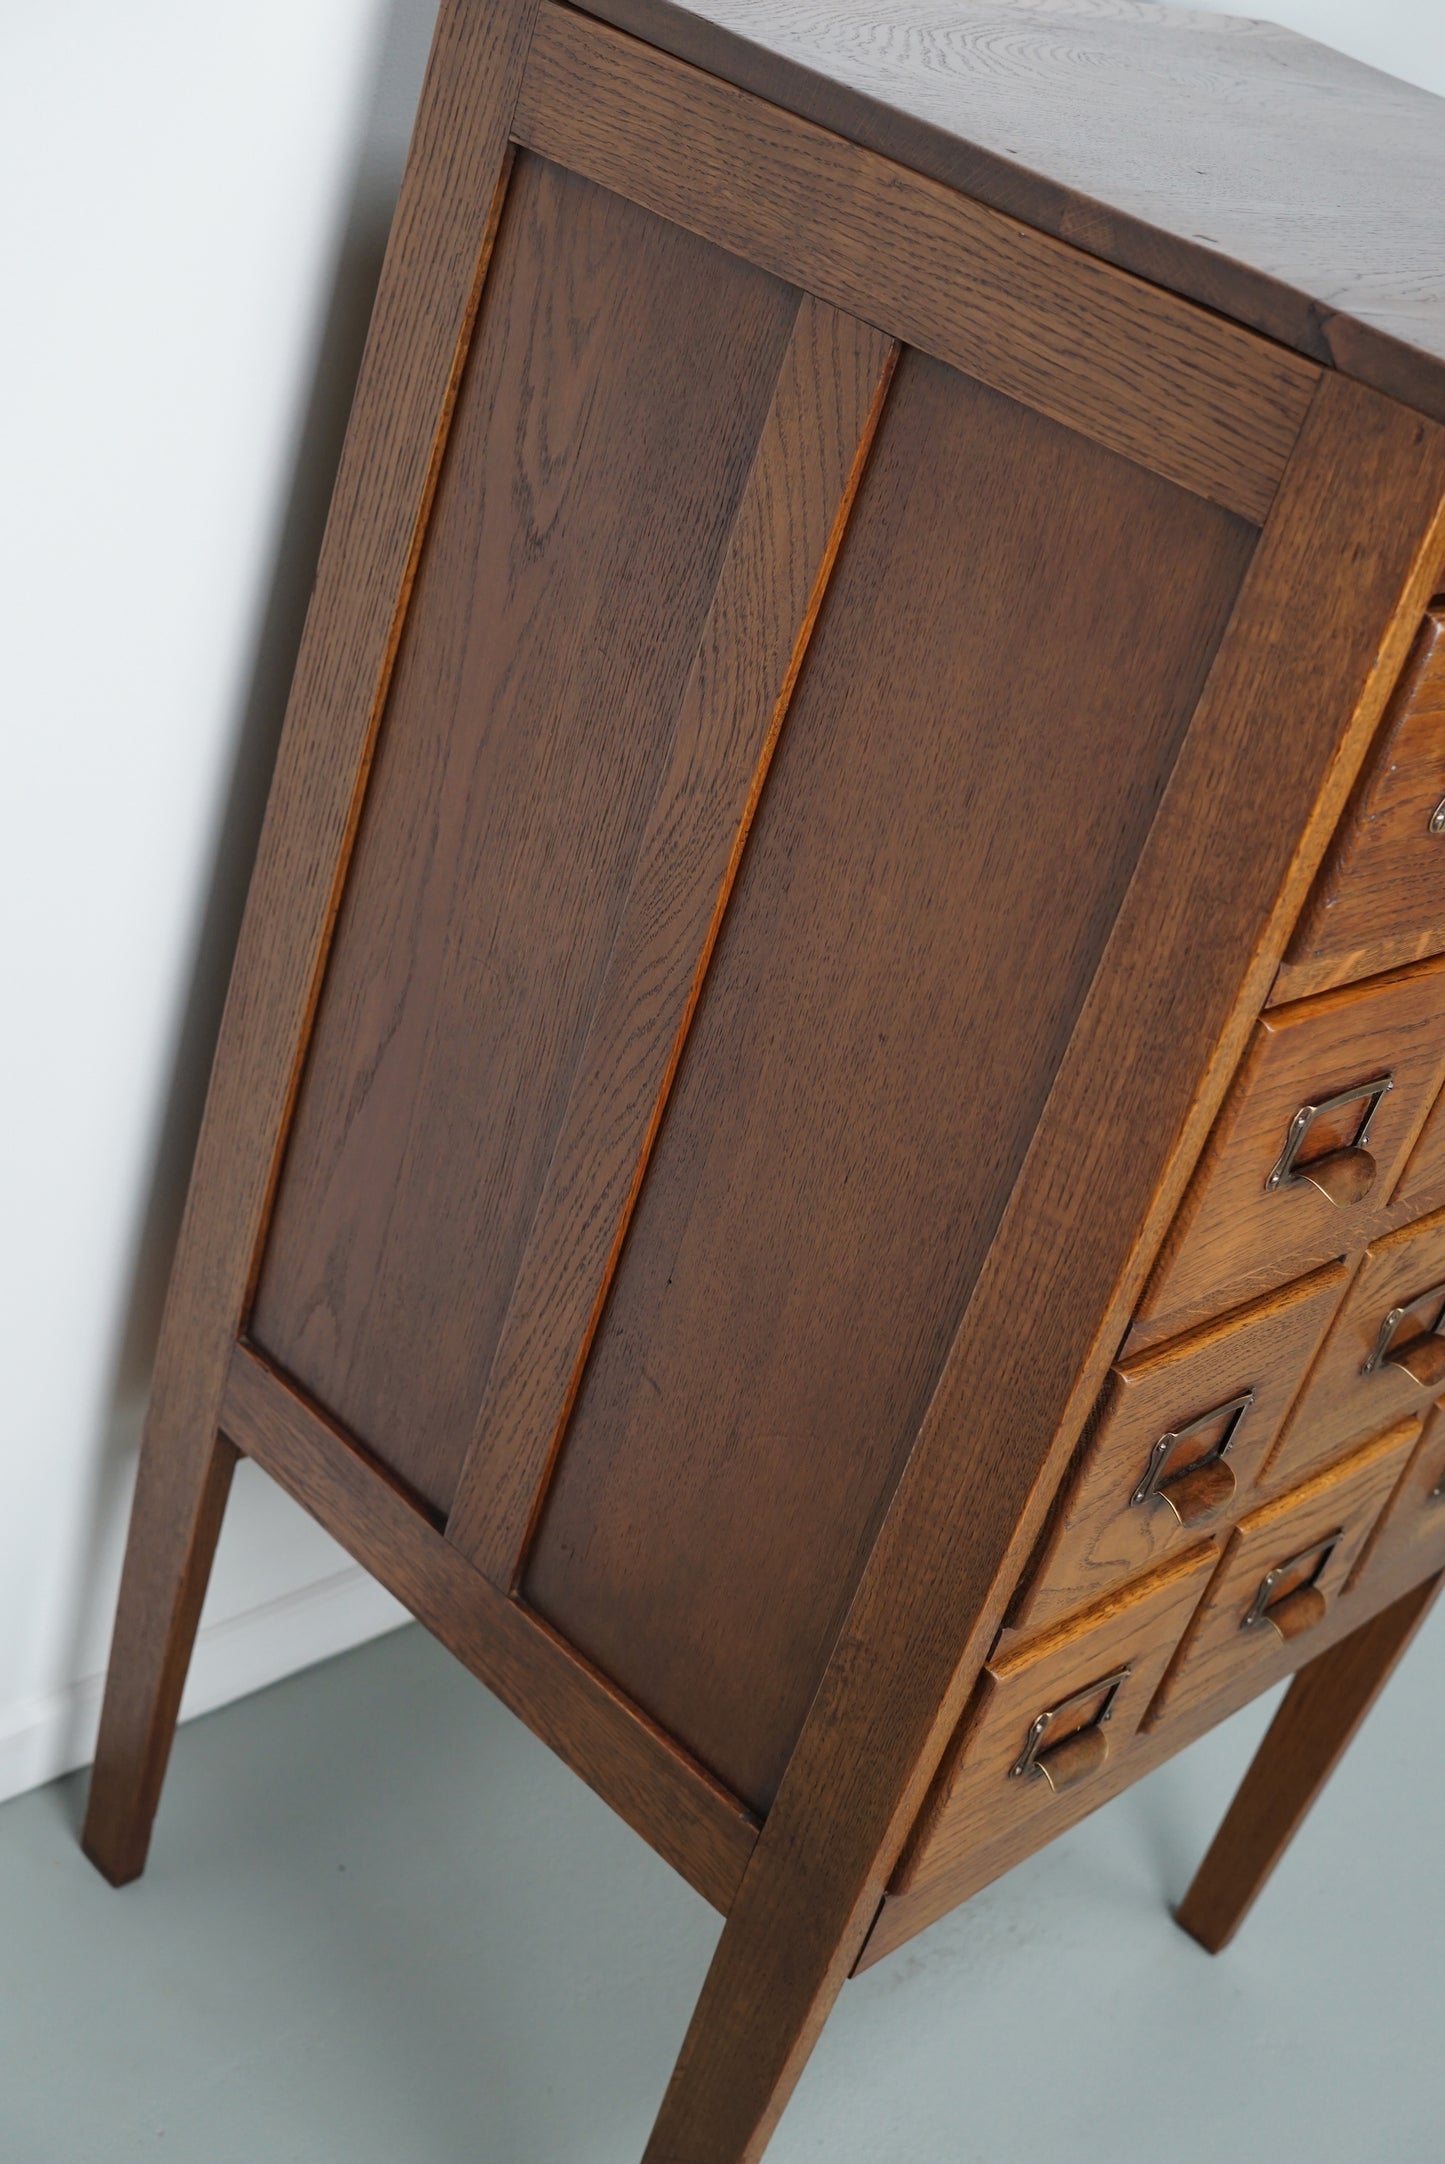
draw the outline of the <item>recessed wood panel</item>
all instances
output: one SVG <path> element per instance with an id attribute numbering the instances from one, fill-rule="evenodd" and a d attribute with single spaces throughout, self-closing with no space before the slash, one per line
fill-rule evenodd
<path id="1" fill-rule="evenodd" d="M 772 1795 L 1038 1116 L 1248 560 L 1254 534 L 1241 522 L 915 352 L 904 357 L 784 733 L 568 1434 L 524 1586 L 530 1601 L 755 1807 Z"/>
<path id="2" fill-rule="evenodd" d="M 405 632 L 286 1161 L 250 1331 L 266 1353 L 437 1510 L 449 1502 L 672 734 L 689 667 L 798 303 L 797 292 L 579 178 L 523 157 L 514 174 Z"/>
<path id="3" fill-rule="evenodd" d="M 447 1522 L 447 1538 L 495 1583 L 510 1590 L 521 1567 L 556 1445 L 573 1398 L 771 757 L 896 362 L 897 350 L 880 332 L 807 296 L 800 307 L 680 706 L 667 771 L 651 808 L 631 886 L 514 1286 L 469 1453 Z"/>

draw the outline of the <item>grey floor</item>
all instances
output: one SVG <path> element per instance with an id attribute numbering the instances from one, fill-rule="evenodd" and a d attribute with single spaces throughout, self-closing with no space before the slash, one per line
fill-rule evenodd
<path id="1" fill-rule="evenodd" d="M 0 2161 L 10 2164 L 635 2164 L 720 1925 L 703 1903 L 418 1630 L 407 1629 L 183 1730 L 147 1878 L 121 1895 L 106 1889 L 74 1846 L 81 1785 L 63 1783 L 0 1810 Z M 1436 2164 L 1445 2154 L 1445 1611 L 1432 1620 L 1234 1950 L 1212 1963 L 1168 1919 L 1265 1721 L 1255 1707 L 847 1990 L 769 2152 L 769 2164 L 1041 2164 L 1222 2164 Z"/>

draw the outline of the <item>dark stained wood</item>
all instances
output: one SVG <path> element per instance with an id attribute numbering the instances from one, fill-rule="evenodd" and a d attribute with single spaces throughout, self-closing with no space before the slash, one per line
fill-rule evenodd
<path id="1" fill-rule="evenodd" d="M 1225 1524 L 1242 1509 L 1349 1281 L 1347 1268 L 1338 1263 L 1170 1345 L 1113 1367 L 1068 1490 L 1054 1511 L 1049 1534 L 1032 1568 L 1030 1582 L 1010 1613 L 1010 1628 L 1033 1632 L 1195 1542 L 1208 1527 L 1182 1521 L 1163 1493 L 1137 1506 L 1132 1500 L 1150 1465 L 1153 1448 L 1166 1434 L 1187 1428 L 1215 1409 L 1249 1392 L 1254 1400 L 1237 1420 L 1216 1420 L 1173 1448 L 1165 1474 L 1176 1483 L 1199 1458 L 1214 1454 L 1229 1428 L 1227 1455 L 1221 1460 L 1235 1484 L 1217 1513 Z"/>
<path id="2" fill-rule="evenodd" d="M 1047 1094 L 1197 699 L 1255 538 L 1240 522 L 915 353 L 904 356 L 772 770 L 572 1420 L 524 1582 L 529 1600 L 756 1809 L 771 1801 Z M 1072 566 L 1039 597 L 1037 567 Z"/>
<path id="3" fill-rule="evenodd" d="M 776 109 L 743 99 L 705 76 L 544 0 L 514 123 L 519 139 L 857 315 L 1258 524 L 1266 514 L 1310 396 L 1312 365 L 884 160 Z"/>
<path id="4" fill-rule="evenodd" d="M 88 1842 L 112 1877 L 139 1869 L 232 1458 L 243 1443 L 729 1917 L 648 2153 L 649 2164 L 755 2164 L 844 1976 L 1020 1843 L 1021 1825 L 986 1812 L 944 1853 L 940 1767 L 986 1664 L 1002 1690 L 1030 1653 L 1000 1629 L 1445 565 L 1445 435 L 1422 415 L 1204 308 L 1101 260 L 1136 214 L 1116 203 L 1071 242 L 1027 229 L 954 184 L 545 2 L 541 12 L 447 6 L 348 450 L 242 945 L 168 1319 L 132 1535 Z M 716 841 L 720 875 L 679 890 L 648 854 L 698 717 L 688 672 L 739 666 L 726 570 L 772 469 L 764 441 L 807 327 L 842 309 L 877 365 L 835 492 L 846 504 L 890 338 L 908 340 L 822 605 L 839 519 L 823 500 L 791 599 Z M 1276 1615 L 1311 1625 L 1259 1665 L 1220 1638 L 1199 1689 L 1110 1762 L 1086 1715 L 1046 1775 L 1065 1816 L 1399 1596 L 1398 1572 L 1438 1569 L 1431 1539 L 1346 1577 L 1393 1478 L 1390 1524 L 1431 1508 L 1409 1429 L 1234 1531 L 1290 1570 Z M 490 1376 L 533 1379 L 524 1341 L 498 1366 L 506 1315 L 573 1309 L 548 1259 L 592 1273 L 539 1448 L 504 1505 L 495 1585 L 442 1531 Z M 1291 263 L 1328 248 L 1337 289 L 1397 311 L 1415 248 L 1350 224 L 1348 158 L 1304 213 L 1281 185 Z M 1441 346 L 1377 334 L 1278 282 L 1272 298 L 1323 356 L 1436 399 Z M 673 907 L 688 929 L 645 1087 L 631 1092 L 608 970 L 663 957 Z M 1106 164 L 1129 134 L 1101 132 L 1112 22 L 1154 23 L 1112 0 L 1058 1 L 1051 32 L 1096 92 L 1087 123 Z M 510 1573 L 612 1264 L 617 1264 L 520 1598 Z M 1194 165 L 1187 254 L 1261 297 L 1260 268 L 1198 237 L 1231 194 Z M 1351 1523 L 1323 1591 L 1274 1542 L 1338 1507 Z M 1167 1652 L 1209 1551 L 1163 1564 L 1169 1618 L 1140 1660 Z M 603 1204 L 573 1243 L 557 1210 L 572 1148 Z M 245 1342 L 273 1193 L 282 1193 L 254 1324 L 296 1367 L 289 1379 Z M 1002 0 L 1004 32 L 951 18 L 975 58 L 1041 20 Z M 919 48 L 946 98 L 953 33 L 923 20 Z M 909 1835 L 936 1875 L 882 1904 Z M 1090 1640 L 1073 1616 L 1048 1632 L 1072 1659 Z M 798 686 L 763 786 L 767 746 L 792 674 Z M 592 1105 L 590 1139 L 569 1139 L 568 1104 Z M 817 81 L 838 31 L 816 26 Z M 1109 1595 L 1110 1630 L 1141 1587 Z"/>
<path id="5" fill-rule="evenodd" d="M 978 1673 L 1161 1236 L 1210 1125 L 1414 632 L 1442 554 L 1445 437 L 1343 379 L 1324 378 L 1049 1102 L 721 1939 L 647 2152 L 647 2164 L 755 2164 L 867 1934 L 897 1856 Z M 1018 1317 L 1048 1313 L 1049 1329 L 1019 1331 Z"/>
<path id="6" fill-rule="evenodd" d="M 1426 1581 L 1304 1668 L 1295 1678 L 1203 1863 L 1176 1913 L 1179 1924 L 1211 1953 L 1219 1953 L 1233 1938 L 1431 1608 L 1442 1583 L 1439 1577 Z"/>
<path id="7" fill-rule="evenodd" d="M 196 1453 L 185 1468 L 186 1480 L 173 1479 L 166 1494 L 171 1516 L 168 1544 L 158 1564 L 131 1573 L 123 1619 L 132 1643 L 141 1642 L 150 1650 L 147 1666 L 133 1677 L 124 1726 L 113 1708 L 102 1728 L 82 1842 L 86 1853 L 113 1885 L 126 1885 L 142 1872 L 168 1763 L 188 1668 L 234 1472 L 236 1453 L 230 1442 L 218 1434 L 208 1454 Z M 167 1565 L 178 1570 L 176 1578 L 167 1576 Z M 136 1684 L 147 1687 L 144 1702 Z"/>
<path id="8" fill-rule="evenodd" d="M 455 1551 L 389 1479 L 252 1351 L 241 1346 L 230 1364 L 222 1415 L 228 1436 L 291 1494 L 449 1649 L 714 1906 L 726 1912 L 756 1841 L 757 1827 L 744 1809 L 536 1618 L 498 1592 Z"/>
<path id="9" fill-rule="evenodd" d="M 1118 1794 L 1184 1749 L 1268 1688 L 1247 1672 L 1225 1678 L 1214 1698 L 1137 1734 L 1098 1777 L 1053 1800 L 1043 1831 L 1038 1824 L 1002 1822 L 936 1876 L 915 1879 L 903 1892 L 900 1873 L 891 1883 L 857 1962 L 858 1971 L 874 1965 Z M 1340 1599 L 1316 1636 L 1296 1642 L 1296 1659 L 1313 1663 L 1400 1596 L 1398 1584 L 1361 1586 Z M 904 1860 L 922 1843 L 938 1810 L 948 1759 Z"/>
<path id="10" fill-rule="evenodd" d="M 447 1535 L 494 1581 L 509 1588 L 518 1571 L 550 1461 L 567 1417 L 709 961 L 774 747 L 838 547 L 897 354 L 882 333 L 807 298 L 798 315 L 682 700 L 670 756 L 638 853 L 635 874 L 517 1276 Z"/>
<path id="11" fill-rule="evenodd" d="M 1432 818 L 1445 800 L 1445 603 L 1431 610 L 1271 991 L 1271 1005 L 1390 968 L 1445 948 L 1445 832 L 1432 832 Z"/>
<path id="12" fill-rule="evenodd" d="M 506 180 L 508 126 L 534 15 L 532 0 L 500 0 L 480 11 L 467 0 L 445 0 L 438 26 L 340 464 L 220 1037 L 155 1365 L 86 1827 L 87 1853 L 115 1880 L 142 1869 L 189 1635 L 191 1602 L 202 1597 L 220 1478 L 215 1439 L 225 1371 L 245 1303 L 286 1120 L 356 823 L 365 776 Z"/>
<path id="13" fill-rule="evenodd" d="M 449 1508 L 627 901 L 652 808 L 665 782 L 683 694 L 799 304 L 797 293 L 580 178 L 522 158 L 512 185 L 393 684 L 249 1327 L 251 1338 L 436 1510 Z"/>
<path id="14" fill-rule="evenodd" d="M 751 91 L 1098 256 L 1219 310 L 1445 420 L 1445 274 L 1436 209 L 1445 192 L 1445 108 L 1439 98 L 1274 24 L 1122 0 L 828 0 L 708 0 L 704 8 L 664 0 L 584 0 L 587 10 Z"/>

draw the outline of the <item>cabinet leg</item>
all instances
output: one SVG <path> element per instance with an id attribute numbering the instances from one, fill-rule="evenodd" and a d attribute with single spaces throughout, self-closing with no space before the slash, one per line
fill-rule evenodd
<path id="1" fill-rule="evenodd" d="M 149 1431 L 142 1453 L 83 1837 L 84 1851 L 113 1885 L 127 1884 L 143 1871 L 201 1609 L 238 1454 L 230 1443 L 217 1435 L 206 1448 L 179 1446 Z"/>
<path id="2" fill-rule="evenodd" d="M 1298 1671 L 1200 1868 L 1176 1914 L 1178 1923 L 1212 1954 L 1221 1951 L 1234 1936 L 1427 1613 L 1443 1581 L 1439 1577 L 1416 1588 Z"/>
<path id="3" fill-rule="evenodd" d="M 807 1886 L 785 1844 L 770 1845 L 766 1828 L 717 1947 L 641 2164 L 758 2164 L 867 1935 L 878 1897 L 859 1889 L 859 1899 L 831 1901 L 826 1885 Z"/>

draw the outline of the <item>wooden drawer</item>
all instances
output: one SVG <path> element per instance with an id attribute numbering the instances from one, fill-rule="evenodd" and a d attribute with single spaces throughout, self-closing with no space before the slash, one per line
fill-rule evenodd
<path id="1" fill-rule="evenodd" d="M 1034 1846 L 1052 1837 L 1051 1817 L 1077 1816 L 1077 1791 L 1127 1751 L 1219 1555 L 1208 1542 L 1067 1623 L 997 1655 L 986 1667 L 920 1831 L 896 1884 L 911 1884 L 945 1870 L 976 1842 L 1010 1831 Z"/>
<path id="2" fill-rule="evenodd" d="M 1348 1589 L 1352 1595 L 1358 1589 L 1372 1607 L 1397 1592 L 1403 1592 L 1445 1567 L 1445 1407 L 1437 1404 L 1427 1417 L 1423 1433 L 1362 1554 Z"/>
<path id="3" fill-rule="evenodd" d="M 1137 1309 L 1135 1342 L 1156 1341 L 1345 1251 L 1383 1210 L 1436 1093 L 1445 1063 L 1445 963 L 1436 961 L 1263 1016 Z"/>
<path id="4" fill-rule="evenodd" d="M 1236 1696 L 1246 1672 L 1260 1691 L 1308 1660 L 1308 1638 L 1323 1624 L 1347 1582 L 1421 1429 L 1413 1418 L 1395 1426 L 1300 1487 L 1247 1515 L 1234 1531 L 1214 1579 L 1197 1610 L 1146 1721 L 1171 1718 L 1227 1690 Z"/>
<path id="5" fill-rule="evenodd" d="M 1413 1219 L 1445 1204 L 1445 1090 L 1433 1104 L 1392 1198 L 1392 1215 L 1399 1219 Z"/>
<path id="6" fill-rule="evenodd" d="M 1264 1300 L 1150 1353 L 1116 1365 L 1105 1386 L 1073 1478 L 1051 1524 L 1031 1578 L 1010 1619 L 1014 1629 L 1035 1629 L 1091 1601 L 1198 1540 L 1201 1528 L 1222 1518 L 1253 1483 L 1342 1298 L 1350 1272 L 1337 1262 Z"/>
<path id="7" fill-rule="evenodd" d="M 1275 1000 L 1293 998 L 1445 950 L 1445 815 L 1436 820 L 1445 805 L 1445 602 L 1431 610 L 1296 931 L 1275 985 Z"/>
<path id="8" fill-rule="evenodd" d="M 1365 1255 L 1317 1361 L 1291 1413 L 1263 1477 L 1273 1489 L 1291 1483 L 1351 1445 L 1412 1412 L 1421 1412 L 1445 1387 L 1445 1338 L 1434 1335 L 1436 1323 L 1445 1322 L 1445 1211 L 1376 1241 Z"/>

